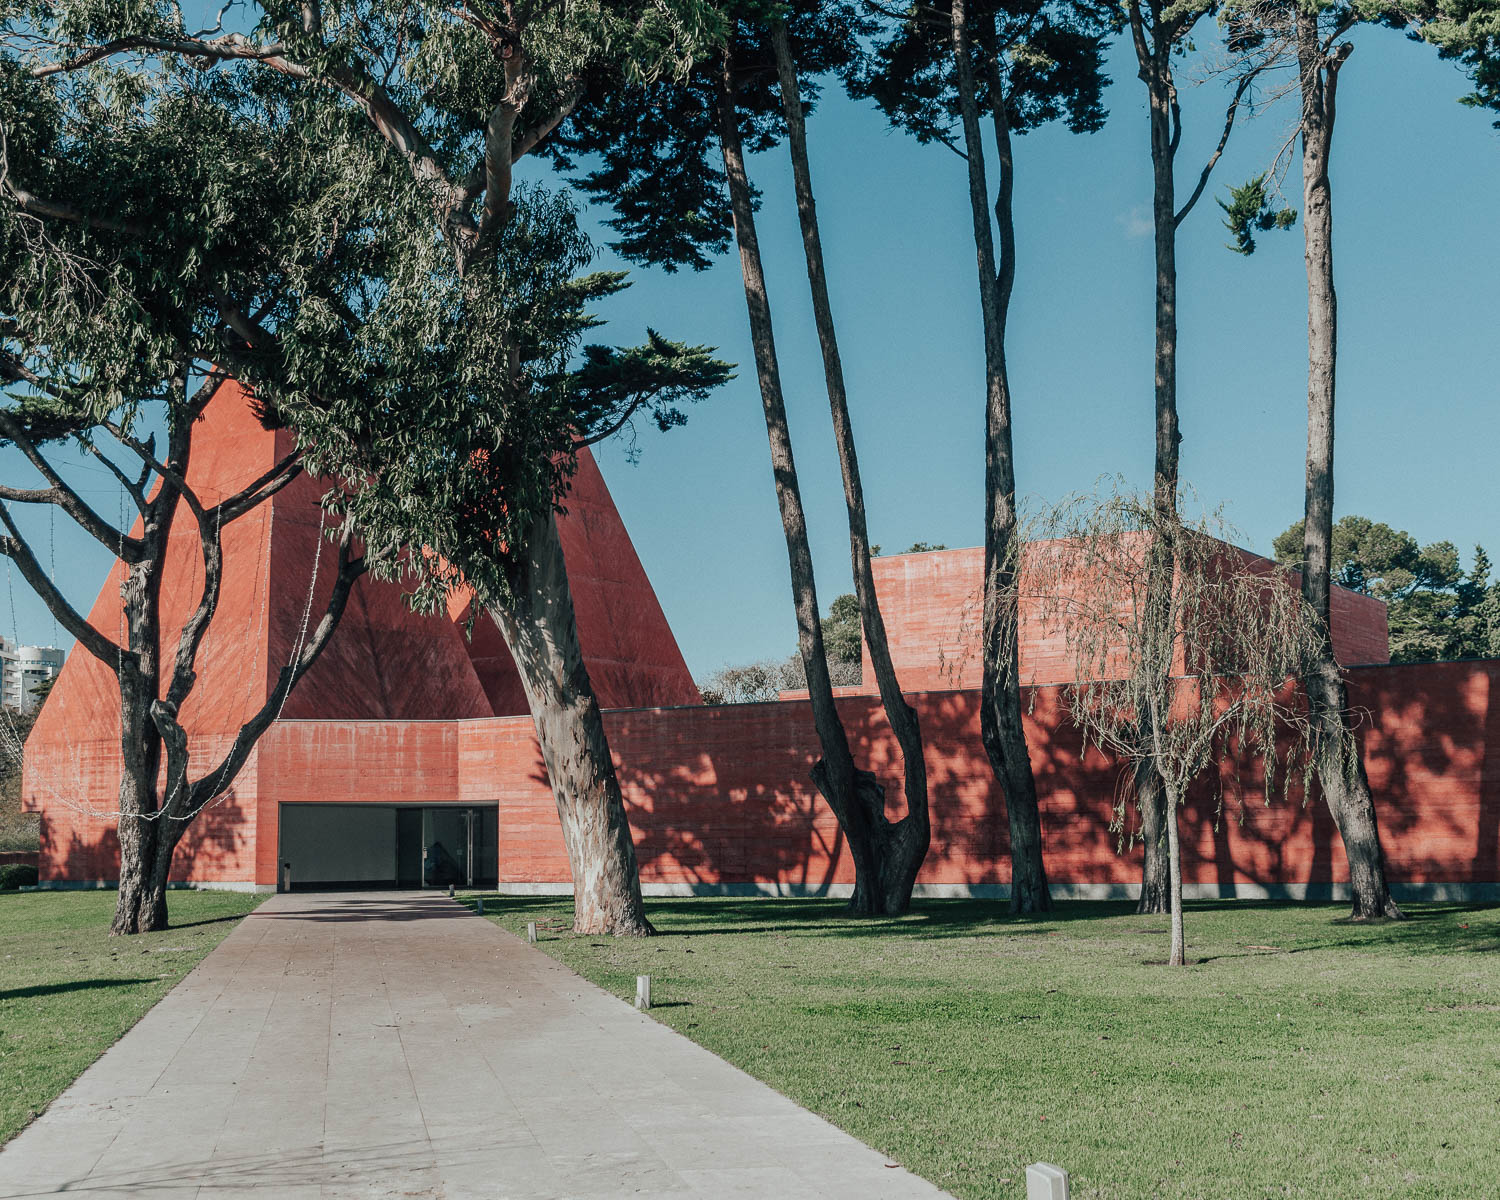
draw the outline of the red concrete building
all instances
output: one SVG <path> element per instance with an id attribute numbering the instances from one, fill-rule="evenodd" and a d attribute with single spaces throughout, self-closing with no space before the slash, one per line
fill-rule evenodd
<path id="1" fill-rule="evenodd" d="M 467 611 L 416 617 L 393 585 L 361 581 L 329 649 L 298 688 L 233 785 L 193 823 L 176 859 L 177 878 L 200 885 L 264 889 L 292 886 L 471 884 L 516 892 L 564 892 L 571 885 L 558 819 L 513 665 L 496 628 L 482 615 L 466 638 Z M 853 879 L 836 822 L 808 779 L 817 746 L 806 701 L 705 708 L 596 465 L 585 455 L 561 525 L 585 655 L 603 705 L 648 893 L 733 892 L 842 893 Z M 1391 872 L 1402 896 L 1500 897 L 1500 662 L 1388 666 L 1384 606 L 1342 590 L 1335 599 L 1335 644 L 1349 675 Z M 1004 801 L 980 747 L 974 645 L 980 550 L 955 550 L 877 559 L 876 575 L 898 673 L 922 719 L 931 788 L 934 841 L 918 885 L 926 894 L 1007 895 L 1009 864 Z M 227 531 L 224 600 L 201 655 L 200 682 L 183 715 L 204 764 L 214 761 L 292 652 L 309 598 L 321 604 L 333 574 L 318 552 L 319 487 L 303 479 Z M 27 745 L 24 802 L 42 815 L 42 881 L 75 886 L 112 881 L 119 871 L 113 812 L 120 766 L 114 678 L 83 650 L 74 650 Z M 1139 877 L 1139 846 L 1120 851 L 1111 823 L 1120 770 L 1081 744 L 1062 711 L 1063 649 L 1033 622 L 1023 626 L 1022 666 L 1033 695 L 1027 718 L 1050 876 L 1058 896 L 1128 896 Z M 1348 877 L 1340 843 L 1322 802 L 1296 789 L 1266 806 L 1247 767 L 1248 794 L 1238 794 L 1228 765 L 1223 810 L 1206 786 L 1185 813 L 1185 871 L 1190 895 L 1336 895 Z M 209 495 L 231 492 L 285 452 L 285 436 L 261 430 L 238 394 L 225 390 L 198 432 L 192 476 Z M 857 756 L 887 781 L 894 815 L 899 808 L 901 764 L 877 698 L 857 691 L 839 700 Z M 195 603 L 202 570 L 187 530 L 168 563 L 168 618 Z M 110 632 L 119 625 L 118 565 L 89 617 Z"/>

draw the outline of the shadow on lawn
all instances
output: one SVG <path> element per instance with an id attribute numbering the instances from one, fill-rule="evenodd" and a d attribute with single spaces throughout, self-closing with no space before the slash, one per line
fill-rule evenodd
<path id="1" fill-rule="evenodd" d="M 1043 935 L 1071 922 L 1133 914 L 1134 902 L 1100 902 L 1062 905 L 1048 917 L 1012 916 L 1004 900 L 918 900 L 904 916 L 863 918 L 850 916 L 844 900 L 819 898 L 705 897 L 647 901 L 648 914 L 662 935 L 684 937 L 724 934 L 783 934 L 842 938 L 901 936 L 920 938 L 971 937 L 983 932 Z M 566 902 L 554 897 L 485 896 L 487 911 L 529 916 L 538 911 L 555 910 Z"/>
<path id="2" fill-rule="evenodd" d="M 79 980 L 60 983 L 5 990 L 0 990 L 0 1001 L 33 998 L 79 991 L 132 986 L 156 982 L 155 978 L 143 978 L 99 979 Z"/>
<path id="3" fill-rule="evenodd" d="M 707 897 L 648 901 L 648 914 L 662 935 L 678 937 L 732 934 L 776 934 L 813 937 L 854 938 L 895 936 L 915 939 L 1042 935 L 1136 914 L 1134 901 L 1063 901 L 1047 916 L 1011 916 L 1005 901 L 965 900 L 917 900 L 908 914 L 893 918 L 858 918 L 850 916 L 842 899 Z M 1439 903 L 1409 907 L 1406 922 L 1351 923 L 1344 905 L 1283 900 L 1226 900 L 1189 901 L 1186 910 L 1190 924 L 1196 914 L 1313 913 L 1325 917 L 1328 936 L 1310 942 L 1299 940 L 1320 928 L 1317 924 L 1289 932 L 1295 939 L 1280 954 L 1332 949 L 1395 949 L 1415 953 L 1500 951 L 1500 929 L 1488 921 L 1483 928 L 1464 928 L 1466 914 L 1495 914 L 1500 908 L 1495 904 Z M 487 911 L 527 917 L 568 906 L 565 898 L 485 896 Z M 1167 931 L 1133 927 L 1109 931 L 1116 936 Z M 1202 962 L 1253 955 L 1220 954 L 1203 957 Z M 1138 918 L 1143 924 L 1166 921 L 1159 916 Z"/>

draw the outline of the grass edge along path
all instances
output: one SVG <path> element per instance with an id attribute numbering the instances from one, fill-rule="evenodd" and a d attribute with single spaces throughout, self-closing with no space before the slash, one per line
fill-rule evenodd
<path id="1" fill-rule="evenodd" d="M 1130 904 L 1064 903 L 1052 919 L 1010 918 L 1001 902 L 923 901 L 903 919 L 853 920 L 838 901 L 755 899 L 658 900 L 649 905 L 661 937 L 638 940 L 572 936 L 570 899 L 486 896 L 486 916 L 524 938 L 526 921 L 539 922 L 540 949 L 625 1001 L 633 997 L 636 974 L 652 975 L 653 1016 L 964 1200 L 1022 1197 L 1026 1163 L 1051 1160 L 1071 1170 L 1075 1200 L 1131 1200 L 1155 1196 L 1236 1199 L 1291 1196 L 1405 1200 L 1495 1196 L 1500 1178 L 1500 906 L 1415 904 L 1406 923 L 1351 926 L 1346 906 L 1210 901 L 1187 906 L 1190 968 L 1162 967 L 1167 943 L 1164 919 L 1136 916 Z"/>
<path id="2" fill-rule="evenodd" d="M 12 1138 L 38 1115 L 223 940 L 239 921 L 268 897 L 263 895 L 222 891 L 173 890 L 168 897 L 171 927 L 156 933 L 111 939 L 107 931 L 117 897 L 113 889 L 0 893 L 0 1146 Z"/>

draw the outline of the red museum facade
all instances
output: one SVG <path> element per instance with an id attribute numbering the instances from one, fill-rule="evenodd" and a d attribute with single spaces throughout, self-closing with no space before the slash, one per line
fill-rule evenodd
<path id="1" fill-rule="evenodd" d="M 466 637 L 467 612 L 415 616 L 394 584 L 358 583 L 339 631 L 229 789 L 191 825 L 176 857 L 176 879 L 200 885 L 268 890 L 278 887 L 470 885 L 524 893 L 570 889 L 558 818 L 513 664 L 495 625 L 481 614 Z M 806 700 L 705 707 L 595 463 L 585 454 L 561 526 L 585 657 L 603 707 L 648 893 L 840 894 L 852 883 L 852 866 L 835 821 L 808 778 L 817 745 Z M 1336 647 L 1348 677 L 1397 896 L 1478 899 L 1500 897 L 1500 661 L 1389 666 L 1384 605 L 1341 589 L 1335 603 Z M 981 551 L 961 550 L 878 558 L 875 572 L 898 674 L 922 720 L 931 790 L 934 840 L 918 886 L 924 895 L 1007 895 L 1009 862 L 1003 798 L 980 745 L 972 623 Z M 319 549 L 319 486 L 304 478 L 225 530 L 224 598 L 200 656 L 199 683 L 181 715 L 193 738 L 195 774 L 217 760 L 293 651 L 307 605 L 324 601 L 334 573 Z M 57 886 L 105 885 L 119 873 L 114 811 L 119 768 L 118 696 L 112 673 L 75 648 L 27 743 L 23 802 L 42 815 L 41 881 Z M 1022 668 L 1033 694 L 1027 733 L 1039 790 L 1048 873 L 1059 898 L 1128 896 L 1138 883 L 1140 850 L 1111 830 L 1120 768 L 1081 744 L 1059 703 L 1067 666 L 1060 641 L 1023 619 Z M 1318 796 L 1303 797 L 1298 780 L 1267 806 L 1247 765 L 1239 792 L 1227 763 L 1223 808 L 1206 785 L 1184 813 L 1184 870 L 1190 896 L 1337 895 L 1348 874 L 1337 832 Z M 264 431 L 236 390 L 223 388 L 196 434 L 191 475 L 207 499 L 234 491 L 286 453 L 286 434 Z M 893 809 L 900 807 L 900 757 L 875 696 L 849 688 L 839 700 L 858 759 L 887 780 Z M 174 534 L 163 595 L 166 629 L 196 602 L 203 575 L 194 533 Z M 116 564 L 89 617 L 97 628 L 118 636 L 120 564 Z"/>

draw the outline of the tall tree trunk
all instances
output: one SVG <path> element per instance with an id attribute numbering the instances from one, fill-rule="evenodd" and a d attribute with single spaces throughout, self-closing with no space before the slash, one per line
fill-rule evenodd
<path id="1" fill-rule="evenodd" d="M 1163 781 L 1163 792 L 1166 803 L 1166 820 L 1171 916 L 1171 934 L 1169 966 L 1185 966 L 1185 938 L 1182 899 L 1182 872 L 1179 821 L 1179 797 L 1171 783 Z"/>
<path id="2" fill-rule="evenodd" d="M 982 639 L 981 733 L 987 756 L 1004 792 L 1009 826 L 1012 875 L 1010 909 L 1018 914 L 1050 911 L 1051 899 L 1044 865 L 1038 800 L 1025 737 L 1020 689 L 1018 580 L 1021 568 L 1021 548 L 1018 544 L 1010 396 L 1005 351 L 1006 320 L 1014 279 L 1013 162 L 1002 91 L 993 96 L 1001 173 L 996 209 L 1001 241 L 1001 260 L 997 273 L 977 98 L 964 0 L 954 0 L 951 31 L 964 135 L 985 345 L 986 379 L 985 472 L 985 568 Z M 991 87 L 999 88 L 997 68 Z"/>
<path id="3" fill-rule="evenodd" d="M 1389 893 L 1375 810 L 1358 742 L 1347 720 L 1347 690 L 1331 641 L 1331 564 L 1337 306 L 1333 275 L 1331 191 L 1329 165 L 1338 73 L 1352 47 L 1346 42 L 1323 51 L 1316 17 L 1297 8 L 1295 12 L 1298 61 L 1301 79 L 1305 257 L 1308 291 L 1308 432 L 1305 496 L 1305 535 L 1302 593 L 1317 616 L 1322 636 L 1320 652 L 1303 677 L 1309 700 L 1315 761 L 1320 784 L 1342 839 L 1349 866 L 1353 920 L 1403 917 Z"/>
<path id="4" fill-rule="evenodd" d="M 526 560 L 516 573 L 511 603 L 490 608 L 519 670 L 558 810 L 574 883 L 575 933 L 647 936 L 655 931 L 645 916 L 634 845 L 601 714 L 582 655 L 567 572 L 554 514 L 549 512 L 532 527 Z"/>
<path id="5" fill-rule="evenodd" d="M 1173 126 L 1172 40 L 1157 23 L 1147 44 L 1138 6 L 1131 6 L 1141 78 L 1147 85 L 1153 184 L 1153 220 L 1155 271 L 1154 409 L 1155 421 L 1154 503 L 1160 523 L 1170 524 L 1177 514 L 1180 433 L 1176 393 L 1177 337 L 1177 304 L 1175 162 L 1176 143 Z M 1136 771 L 1137 796 L 1142 818 L 1143 851 L 1141 892 L 1136 912 L 1150 914 L 1172 911 L 1165 834 L 1168 828 L 1167 790 L 1148 759 Z M 1148 560 L 1148 599 L 1164 610 L 1170 606 L 1163 598 L 1173 585 L 1171 557 L 1152 552 Z"/>
<path id="6" fill-rule="evenodd" d="M 142 532 L 155 561 L 134 564 L 128 569 L 121 590 L 127 646 L 134 654 L 121 656 L 115 665 L 121 699 L 121 735 L 122 769 L 119 793 L 118 837 L 120 850 L 119 878 L 116 909 L 110 928 L 111 935 L 128 935 L 165 929 L 168 921 L 164 890 L 158 895 L 151 874 L 156 861 L 161 824 L 158 779 L 162 758 L 162 741 L 149 712 L 157 691 L 159 570 L 155 569 L 164 543 L 158 522 L 147 521 Z"/>
<path id="7" fill-rule="evenodd" d="M 779 508 L 786 540 L 801 656 L 807 678 L 814 723 L 822 753 L 812 772 L 813 780 L 843 828 L 855 867 L 855 883 L 849 911 L 860 916 L 903 911 L 910 898 L 910 884 L 904 884 L 904 872 L 887 879 L 882 869 L 888 858 L 879 848 L 892 838 L 892 825 L 885 816 L 884 790 L 873 774 L 856 767 L 834 699 L 822 636 L 809 541 L 781 385 L 772 323 L 737 115 L 733 59 L 727 49 L 720 64 L 719 125 L 749 320 Z"/>
<path id="8" fill-rule="evenodd" d="M 931 836 L 927 781 L 918 715 L 905 701 L 892 663 L 886 631 L 874 583 L 862 485 L 827 282 L 813 190 L 800 89 L 785 24 L 778 19 L 771 30 L 792 164 L 800 227 L 846 501 L 853 574 L 864 634 L 884 710 L 903 754 L 906 816 L 894 824 L 876 825 L 872 845 L 885 899 L 883 912 L 904 912 L 909 907 L 912 889 L 929 848 Z"/>

